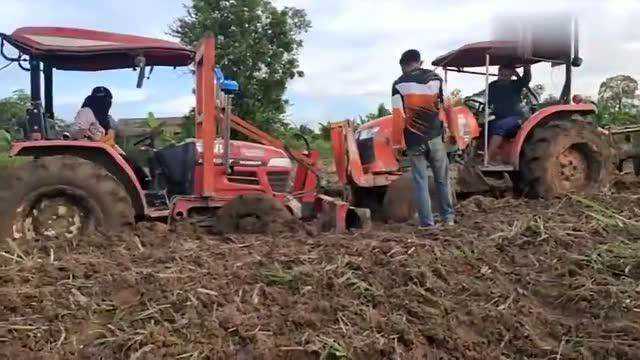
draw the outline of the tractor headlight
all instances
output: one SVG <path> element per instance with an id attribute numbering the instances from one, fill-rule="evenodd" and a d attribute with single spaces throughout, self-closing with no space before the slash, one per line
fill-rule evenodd
<path id="1" fill-rule="evenodd" d="M 270 159 L 267 165 L 269 167 L 282 167 L 291 168 L 292 166 L 292 161 L 288 158 L 273 158 L 271 159 Z"/>
<path id="2" fill-rule="evenodd" d="M 376 134 L 379 131 L 380 127 L 371 127 L 373 128 L 365 129 L 361 130 L 358 135 L 358 139 L 362 140 L 364 139 L 373 138 Z"/>

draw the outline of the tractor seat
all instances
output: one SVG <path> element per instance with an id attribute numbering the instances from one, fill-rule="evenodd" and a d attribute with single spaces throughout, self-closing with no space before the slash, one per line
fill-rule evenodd
<path id="1" fill-rule="evenodd" d="M 172 145 L 155 152 L 152 159 L 153 165 L 152 165 L 154 178 L 161 177 L 165 184 L 167 192 L 170 196 L 177 195 L 189 195 L 193 194 L 194 189 L 194 175 L 197 156 L 196 142 L 187 142 L 179 145 Z"/>

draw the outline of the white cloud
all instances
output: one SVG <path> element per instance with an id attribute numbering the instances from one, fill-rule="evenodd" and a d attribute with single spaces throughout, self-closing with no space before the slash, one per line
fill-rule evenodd
<path id="1" fill-rule="evenodd" d="M 394 1 L 374 0 L 325 1 L 281 0 L 288 5 L 306 5 L 314 27 L 307 36 L 301 59 L 302 68 L 306 74 L 305 78 L 291 81 L 288 96 L 302 98 L 313 102 L 315 106 L 294 105 L 291 110 L 293 119 L 324 121 L 349 116 L 359 109 L 360 113 L 372 111 L 376 103 L 388 102 L 391 82 L 399 75 L 398 58 L 403 50 L 414 48 L 420 49 L 427 63 L 447 51 L 469 42 L 489 39 L 492 19 L 495 15 L 513 12 L 522 13 L 522 3 L 508 0 L 443 2 L 422 0 L 398 0 Z M 640 75 L 640 31 L 634 24 L 640 16 L 640 1 L 561 0 L 537 0 L 536 8 L 575 12 L 580 19 L 581 37 L 581 55 L 584 59 L 584 65 L 574 71 L 574 91 L 594 95 L 600 82 L 607 77 L 620 73 L 627 73 L 636 76 Z M 559 93 L 565 76 L 560 68 L 550 69 L 544 65 L 537 65 L 534 69 L 534 82 L 544 84 L 549 91 Z M 449 88 L 461 88 L 466 95 L 483 88 L 483 78 L 471 75 L 453 74 L 449 77 Z M 335 106 L 344 103 L 346 99 L 352 99 L 354 106 Z"/>
<path id="2" fill-rule="evenodd" d="M 307 77 L 291 81 L 288 94 L 294 104 L 290 109 L 290 118 L 297 123 L 338 119 L 372 111 L 379 102 L 388 102 L 390 84 L 399 75 L 398 57 L 406 48 L 419 48 L 427 61 L 464 43 L 483 40 L 489 37 L 492 16 L 499 12 L 520 11 L 524 3 L 508 0 L 461 0 L 446 2 L 431 0 L 273 0 L 277 6 L 294 6 L 306 9 L 313 26 L 306 38 L 300 62 Z M 640 17 L 640 0 L 536 0 L 536 9 L 572 10 L 580 16 L 583 66 L 575 71 L 574 86 L 576 92 L 594 94 L 603 79 L 623 72 L 640 78 L 640 29 L 635 24 Z M 0 20 L 0 31 L 9 32 L 20 26 L 47 25 L 84 27 L 167 38 L 166 31 L 173 20 L 184 13 L 180 1 L 116 0 L 106 2 L 42 0 L 33 1 L 3 0 L 3 16 Z M 71 76 L 56 75 L 56 102 L 64 109 L 74 109 L 93 85 L 105 84 L 113 88 L 117 100 L 113 107 L 125 116 L 139 116 L 148 110 L 167 115 L 183 114 L 193 105 L 190 82 L 179 78 L 165 82 L 156 74 L 142 92 L 133 88 L 134 76 L 130 74 L 114 75 L 116 79 L 83 73 Z M 537 65 L 534 74 L 534 81 L 542 83 L 559 93 L 563 77 L 562 70 Z M 466 95 L 483 87 L 483 81 L 479 76 L 450 75 L 450 88 L 461 88 Z M 5 85 L 0 87 L 0 93 L 7 93 L 14 88 L 28 86 L 24 74 L 17 72 L 0 73 Z M 175 98 L 163 101 L 169 94 Z M 100 15 L 100 21 L 96 22 L 96 14 Z M 56 9 L 44 12 L 42 8 Z"/>
<path id="3" fill-rule="evenodd" d="M 153 112 L 157 116 L 180 116 L 184 115 L 189 112 L 190 109 L 195 106 L 195 99 L 194 95 L 184 95 L 176 98 L 150 104 L 147 108 L 147 111 Z"/>
<path id="4" fill-rule="evenodd" d="M 148 92 L 144 89 L 133 89 L 127 88 L 111 87 L 110 90 L 114 96 L 114 104 L 124 104 L 144 101 L 149 98 Z M 90 95 L 92 87 L 88 87 L 86 91 L 78 91 L 74 93 L 66 93 L 55 96 L 55 104 L 61 106 L 68 105 L 81 104 L 86 96 Z"/>

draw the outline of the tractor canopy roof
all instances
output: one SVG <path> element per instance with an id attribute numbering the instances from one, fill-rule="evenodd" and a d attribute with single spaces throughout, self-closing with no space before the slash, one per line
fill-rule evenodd
<path id="1" fill-rule="evenodd" d="M 174 42 L 146 37 L 74 28 L 52 27 L 24 27 L 16 30 L 10 35 L 0 34 L 1 39 L 7 42 L 17 49 L 21 54 L 35 57 L 42 61 L 51 63 L 54 68 L 62 70 L 93 71 L 114 69 L 131 68 L 135 66 L 135 59 L 139 56 L 144 56 L 146 66 L 170 66 L 175 67 L 188 65 L 193 61 L 194 51 L 184 46 Z"/>
<path id="2" fill-rule="evenodd" d="M 513 65 L 520 66 L 524 63 L 533 64 L 539 62 L 541 59 L 533 58 L 524 59 L 522 55 L 522 49 L 520 49 L 517 41 L 485 41 L 483 42 L 470 43 L 436 58 L 431 64 L 439 67 L 464 68 L 471 67 L 480 67 L 486 65 L 486 54 L 490 54 L 490 66 L 507 65 Z"/>

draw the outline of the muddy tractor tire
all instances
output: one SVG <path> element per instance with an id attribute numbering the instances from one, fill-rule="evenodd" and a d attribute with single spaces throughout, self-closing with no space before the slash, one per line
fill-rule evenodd
<path id="1" fill-rule="evenodd" d="M 600 135 L 595 127 L 583 121 L 577 120 L 563 119 L 554 121 L 540 128 L 536 129 L 526 143 L 521 157 L 520 182 L 519 186 L 525 196 L 536 198 L 543 198 L 547 199 L 569 193 L 591 192 L 598 191 L 607 186 L 611 172 L 612 156 L 612 151 L 604 136 Z"/>
<path id="2" fill-rule="evenodd" d="M 251 194 L 237 196 L 221 208 L 216 215 L 216 224 L 220 231 L 227 233 L 264 234 L 278 232 L 282 229 L 283 225 L 286 226 L 296 220 L 286 207 L 281 202 L 270 196 L 259 194 Z"/>
<path id="3" fill-rule="evenodd" d="M 410 172 L 407 172 L 390 184 L 387 189 L 383 202 L 383 210 L 386 221 L 389 222 L 401 223 L 410 221 L 416 216 L 417 210 L 415 199 L 415 189 Z M 433 215 L 440 212 L 438 197 L 433 176 L 429 175 L 429 184 L 428 184 Z M 456 200 L 455 194 L 453 191 L 453 184 L 450 184 L 452 202 L 455 204 Z"/>
<path id="4" fill-rule="evenodd" d="M 81 236 L 92 230 L 97 230 L 107 234 L 118 233 L 132 227 L 134 220 L 134 212 L 131 200 L 121 183 L 102 167 L 87 160 L 71 156 L 56 156 L 32 160 L 18 167 L 9 170 L 3 176 L 6 180 L 0 190 L 0 240 L 11 239 L 27 250 L 37 240 L 45 238 L 71 238 Z"/>

